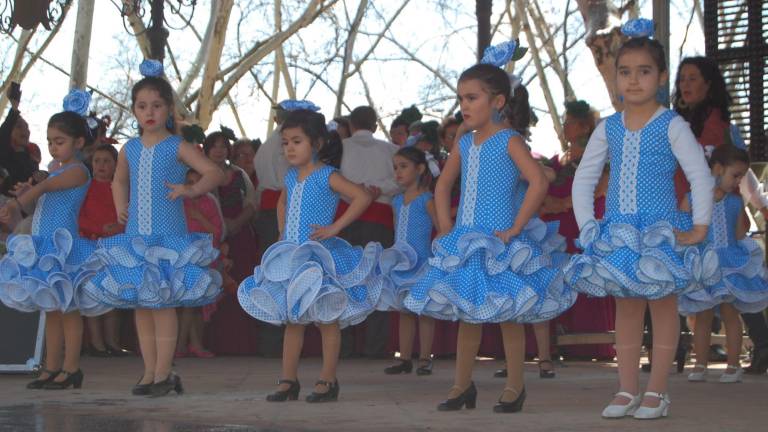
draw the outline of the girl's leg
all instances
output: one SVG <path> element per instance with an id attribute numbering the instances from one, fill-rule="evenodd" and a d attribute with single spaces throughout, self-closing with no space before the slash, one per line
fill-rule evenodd
<path id="1" fill-rule="evenodd" d="M 107 347 L 112 349 L 121 350 L 120 337 L 120 311 L 116 310 L 113 310 L 101 316 L 104 324 L 104 340 Z"/>
<path id="2" fill-rule="evenodd" d="M 203 344 L 203 338 L 204 324 L 202 312 L 202 308 L 198 307 L 189 309 L 190 314 L 189 343 L 196 351 L 201 352 L 205 351 Z"/>
<path id="3" fill-rule="evenodd" d="M 742 336 L 743 330 L 739 312 L 730 304 L 720 304 L 720 313 L 725 326 L 726 334 L 726 344 L 728 359 L 728 365 L 729 369 L 737 369 L 741 367 L 739 358 L 741 353 L 742 343 Z"/>
<path id="4" fill-rule="evenodd" d="M 332 323 L 330 324 L 318 324 L 321 333 L 322 341 L 322 353 L 323 361 L 320 376 L 320 380 L 332 383 L 336 382 L 337 374 L 337 368 L 339 359 L 339 355 L 341 343 L 341 332 L 338 323 Z M 317 385 L 314 391 L 318 393 L 324 393 L 330 390 L 328 386 L 322 385 Z"/>
<path id="5" fill-rule="evenodd" d="M 102 329 L 103 315 L 102 316 L 86 317 L 90 344 L 92 349 L 96 351 L 106 351 L 105 338 Z"/>
<path id="6" fill-rule="evenodd" d="M 62 370 L 72 373 L 77 372 L 80 368 L 80 354 L 82 345 L 83 325 L 82 317 L 78 311 L 62 314 L 64 345 L 64 360 Z M 69 377 L 61 373 L 54 381 L 60 382 Z"/>
<path id="7" fill-rule="evenodd" d="M 144 373 L 138 384 L 151 384 L 154 380 L 157 361 L 157 353 L 155 323 L 152 314 L 152 310 L 146 309 L 135 309 L 135 320 L 139 346 L 144 364 Z"/>
<path id="8" fill-rule="evenodd" d="M 175 308 L 165 308 L 151 311 L 155 332 L 155 341 L 157 357 L 154 373 L 154 382 L 160 382 L 166 380 L 171 372 L 173 360 L 175 352 L 178 335 L 178 318 Z"/>
<path id="9" fill-rule="evenodd" d="M 459 325 L 457 345 L 456 365 L 454 385 L 449 392 L 449 398 L 456 398 L 470 386 L 472 381 L 472 372 L 474 364 L 480 345 L 482 333 L 482 325 L 467 323 L 462 321 Z"/>
<path id="10" fill-rule="evenodd" d="M 550 341 L 550 321 L 531 324 L 535 334 L 538 353 L 539 365 L 540 370 L 549 371 L 553 370 L 555 365 L 551 362 Z"/>
<path id="11" fill-rule="evenodd" d="M 639 364 L 643 331 L 644 317 L 646 306 L 646 300 L 633 298 L 616 298 L 616 318 L 615 333 L 616 341 L 615 348 L 617 356 L 619 379 L 619 390 L 635 395 L 639 393 Z M 616 396 L 610 405 L 626 405 L 631 402 L 628 398 L 621 396 Z M 657 366 L 654 364 L 654 371 Z"/>
<path id="12" fill-rule="evenodd" d="M 305 330 L 305 326 L 303 325 L 288 323 L 285 328 L 283 343 L 282 372 L 281 379 L 297 381 L 298 365 L 303 346 Z M 290 384 L 283 383 L 278 386 L 278 391 L 286 391 L 290 388 Z"/>
<path id="13" fill-rule="evenodd" d="M 652 361 L 653 366 L 647 388 L 648 392 L 667 393 L 668 387 L 668 378 L 677 349 L 680 332 L 680 322 L 678 313 L 677 296 L 671 295 L 660 299 L 649 301 L 654 330 L 653 343 L 654 348 Z M 658 407 L 662 401 L 658 397 L 643 398 L 642 406 L 651 407 Z"/>
<path id="14" fill-rule="evenodd" d="M 176 351 L 180 353 L 185 353 L 190 342 L 191 324 L 191 313 L 192 308 L 181 307 L 176 309 L 177 310 L 179 333 L 176 347 Z"/>
<path id="15" fill-rule="evenodd" d="M 432 346 L 434 337 L 435 321 L 433 318 L 426 316 L 418 316 L 419 324 L 419 331 L 420 359 L 427 360 L 431 359 L 432 351 Z"/>
<path id="16" fill-rule="evenodd" d="M 45 331 L 45 348 L 46 354 L 45 365 L 45 369 L 53 371 L 57 371 L 62 368 L 64 345 L 64 339 L 63 320 L 61 312 L 46 312 Z M 39 379 L 45 379 L 49 376 L 46 372 L 41 372 Z"/>
<path id="17" fill-rule="evenodd" d="M 708 361 L 710 343 L 711 339 L 711 325 L 714 314 L 713 308 L 705 311 L 700 312 L 695 315 L 694 326 L 694 351 L 696 359 L 695 362 L 695 368 L 698 372 L 699 369 L 706 369 Z"/>
<path id="18" fill-rule="evenodd" d="M 399 333 L 399 339 L 400 359 L 406 361 L 411 360 L 413 352 L 413 343 L 415 338 L 416 328 L 416 323 L 417 315 L 406 312 L 400 312 L 399 327 L 398 331 Z"/>
<path id="19" fill-rule="evenodd" d="M 520 324 L 508 322 L 500 324 L 506 360 L 507 373 L 506 386 L 501 398 L 501 402 L 511 402 L 517 399 L 524 386 L 523 371 L 525 356 L 525 337 L 524 326 Z M 512 391 L 506 389 L 512 389 Z"/>

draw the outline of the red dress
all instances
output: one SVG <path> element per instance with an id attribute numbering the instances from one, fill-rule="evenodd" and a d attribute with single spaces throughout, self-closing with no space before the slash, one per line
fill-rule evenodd
<path id="1" fill-rule="evenodd" d="M 700 136 L 696 137 L 698 142 L 706 151 L 708 147 L 715 148 L 727 142 L 725 138 L 730 129 L 730 124 L 722 120 L 720 110 L 713 107 L 710 113 L 704 123 Z M 678 166 L 675 176 L 675 190 L 678 201 L 679 202 L 686 193 L 690 192 L 690 186 L 681 168 Z"/>
<path id="2" fill-rule="evenodd" d="M 111 188 L 111 182 L 105 182 L 94 179 L 91 183 L 80 211 L 78 220 L 78 224 L 81 236 L 90 239 L 95 239 L 108 236 L 104 229 L 106 225 L 116 224 L 118 220 Z M 120 232 L 124 231 L 124 226 L 121 226 Z M 112 235 L 117 234 L 117 232 L 110 234 Z"/>

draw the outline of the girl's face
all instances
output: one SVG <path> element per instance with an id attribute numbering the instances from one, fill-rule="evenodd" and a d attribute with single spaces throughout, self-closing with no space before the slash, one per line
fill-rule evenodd
<path id="1" fill-rule="evenodd" d="M 223 139 L 217 139 L 208 151 L 208 156 L 210 160 L 217 164 L 225 163 L 228 157 L 228 148 L 226 144 Z"/>
<path id="2" fill-rule="evenodd" d="M 161 98 L 159 92 L 153 89 L 148 88 L 144 88 L 137 93 L 135 103 L 133 107 L 133 113 L 144 132 L 155 133 L 164 130 L 170 115 L 170 107 L 165 100 Z"/>
<path id="3" fill-rule="evenodd" d="M 464 122 L 467 124 L 467 129 L 472 130 L 476 130 L 486 126 L 491 122 L 494 109 L 501 111 L 503 107 L 505 99 L 500 95 L 492 96 L 485 87 L 481 81 L 474 79 L 469 79 L 458 82 L 458 99 Z"/>
<path id="4" fill-rule="evenodd" d="M 26 148 L 29 142 L 30 133 L 29 129 L 28 124 L 23 118 L 18 118 L 11 133 L 11 143 L 14 149 L 21 149 Z"/>
<path id="5" fill-rule="evenodd" d="M 678 80 L 678 84 L 683 102 L 689 106 L 694 106 L 705 100 L 708 94 L 710 87 L 710 83 L 705 80 L 700 70 L 696 65 L 690 64 L 686 64 L 682 66 Z"/>
<path id="6" fill-rule="evenodd" d="M 666 82 L 668 76 L 666 72 L 661 73 L 656 63 L 650 54 L 647 49 L 633 49 L 625 52 L 619 59 L 617 67 L 617 89 L 619 94 L 623 96 L 625 105 L 640 105 L 654 101 L 655 103 L 658 88 Z"/>
<path id="7" fill-rule="evenodd" d="M 254 167 L 253 162 L 255 155 L 253 148 L 249 145 L 242 145 L 238 147 L 237 152 L 235 156 L 235 164 L 247 172 L 253 171 Z"/>
<path id="8" fill-rule="evenodd" d="M 84 144 L 84 138 L 75 138 L 68 135 L 54 127 L 49 127 L 47 130 L 47 139 L 49 152 L 53 159 L 54 159 L 62 164 L 68 163 L 74 159 L 78 150 L 82 148 Z"/>
<path id="9" fill-rule="evenodd" d="M 735 162 L 725 166 L 716 163 L 712 171 L 714 176 L 719 177 L 720 180 L 717 186 L 723 191 L 729 193 L 735 191 L 743 178 L 746 174 L 750 166 L 742 162 Z"/>
<path id="10" fill-rule="evenodd" d="M 195 184 L 196 183 L 201 179 L 201 175 L 197 172 L 193 171 L 188 171 L 186 175 L 186 177 L 185 184 L 190 186 Z"/>
<path id="11" fill-rule="evenodd" d="M 420 177 L 424 172 L 425 167 L 421 165 L 417 165 L 410 160 L 402 156 L 394 155 L 393 162 L 395 175 L 395 179 L 398 185 L 405 189 L 418 182 Z"/>
<path id="12" fill-rule="evenodd" d="M 342 140 L 350 137 L 351 135 L 349 128 L 345 125 L 343 124 L 339 124 L 337 128 L 337 132 Z"/>
<path id="13" fill-rule="evenodd" d="M 400 147 L 402 147 L 406 142 L 409 135 L 408 128 L 404 125 L 399 125 L 390 129 L 390 136 L 393 143 Z"/>
<path id="14" fill-rule="evenodd" d="M 92 164 L 94 179 L 104 182 L 112 181 L 116 166 L 116 162 L 111 153 L 107 151 L 96 151 L 93 155 L 92 160 Z"/>
<path id="15" fill-rule="evenodd" d="M 419 140 L 415 145 L 416 147 L 425 152 L 431 152 L 433 147 L 431 143 L 425 140 Z"/>
<path id="16" fill-rule="evenodd" d="M 293 166 L 303 166 L 309 164 L 313 158 L 314 150 L 310 139 L 301 128 L 297 127 L 284 129 L 282 132 L 282 140 L 284 155 L 289 164 Z"/>
<path id="17" fill-rule="evenodd" d="M 450 153 L 454 144 L 456 137 L 459 125 L 457 124 L 451 124 L 444 129 L 444 133 L 441 144 L 446 151 Z"/>

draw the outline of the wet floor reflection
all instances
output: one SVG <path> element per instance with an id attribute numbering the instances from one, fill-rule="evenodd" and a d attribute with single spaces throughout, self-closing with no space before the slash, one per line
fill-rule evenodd
<path id="1" fill-rule="evenodd" d="M 5 407 L 0 407 L 0 432 L 79 432 L 83 431 L 126 432 L 201 432 L 205 431 L 222 432 L 270 432 L 279 430 L 274 428 L 256 428 L 251 426 L 199 424 L 181 421 L 168 421 L 128 418 L 97 414 L 69 413 L 66 406 L 51 406 L 39 404 L 25 404 Z"/>

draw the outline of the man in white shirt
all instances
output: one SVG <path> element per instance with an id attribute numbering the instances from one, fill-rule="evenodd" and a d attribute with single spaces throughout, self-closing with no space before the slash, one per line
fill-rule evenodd
<path id="1" fill-rule="evenodd" d="M 358 220 L 349 225 L 339 236 L 355 245 L 363 246 L 369 242 L 380 242 L 385 248 L 392 246 L 394 238 L 392 209 L 390 205 L 392 198 L 400 190 L 395 181 L 393 165 L 393 156 L 399 150 L 397 146 L 387 141 L 377 139 L 372 135 L 376 130 L 377 115 L 373 108 L 366 106 L 354 108 L 349 117 L 351 136 L 342 142 L 343 150 L 340 170 L 342 175 L 351 181 L 363 185 L 375 200 Z M 364 354 L 371 357 L 388 357 L 387 348 L 389 337 L 389 313 L 375 312 L 365 320 L 365 343 Z M 348 331 L 343 334 L 342 345 L 342 353 L 347 354 L 351 352 L 352 333 Z M 345 202 L 340 206 L 345 209 Z"/>

